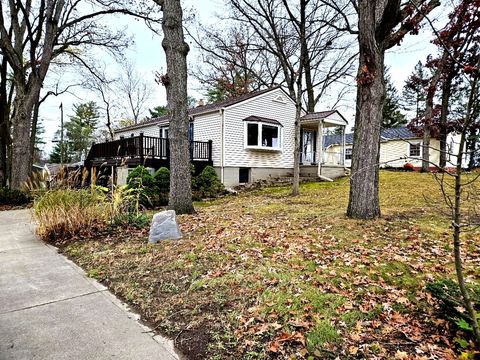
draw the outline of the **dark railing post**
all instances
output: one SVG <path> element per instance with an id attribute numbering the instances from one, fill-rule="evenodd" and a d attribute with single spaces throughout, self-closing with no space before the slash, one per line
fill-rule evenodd
<path id="1" fill-rule="evenodd" d="M 208 158 L 209 162 L 212 162 L 212 154 L 213 142 L 214 141 L 210 140 L 208 142 Z"/>
<path id="2" fill-rule="evenodd" d="M 194 141 L 190 141 L 189 144 L 190 161 L 192 161 L 194 158 L 194 145 L 195 147 Z"/>
<path id="3" fill-rule="evenodd" d="M 140 161 L 141 165 L 143 165 L 144 159 L 144 136 L 143 132 L 141 132 L 139 138 L 139 143 Z"/>
<path id="4" fill-rule="evenodd" d="M 168 160 L 169 162 L 170 158 L 170 147 L 169 140 L 168 138 L 164 140 L 166 140 L 166 160 Z"/>

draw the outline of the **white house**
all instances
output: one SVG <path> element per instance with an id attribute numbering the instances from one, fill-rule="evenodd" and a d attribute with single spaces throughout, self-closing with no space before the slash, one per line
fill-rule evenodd
<path id="1" fill-rule="evenodd" d="M 415 169 L 421 169 L 422 163 L 423 139 L 404 126 L 399 128 L 382 129 L 381 133 L 380 154 L 379 166 L 384 168 L 387 167 L 401 168 L 407 163 L 412 164 Z M 345 141 L 341 135 L 329 135 L 325 136 L 325 149 L 324 154 L 326 162 L 331 162 L 344 150 L 344 163 L 347 168 L 351 166 L 353 138 L 353 133 L 345 134 Z M 430 140 L 429 157 L 429 161 L 432 163 L 430 167 L 433 171 L 439 165 L 440 159 L 440 143 L 438 139 L 433 138 Z M 449 134 L 447 141 L 447 148 L 448 153 L 453 154 L 458 152 L 459 135 Z M 447 167 L 455 167 L 456 157 L 452 155 L 447 157 Z"/>
<path id="2" fill-rule="evenodd" d="M 281 87 L 277 86 L 272 88 L 247 94 L 212 104 L 203 105 L 189 110 L 190 124 L 191 156 L 195 166 L 202 166 L 210 162 L 216 170 L 222 182 L 228 187 L 271 177 L 291 176 L 293 172 L 295 116 L 295 103 Z M 151 167 L 158 167 L 162 160 L 168 166 L 168 130 L 169 116 L 164 116 L 115 130 L 115 140 L 109 144 L 95 144 L 87 158 L 91 166 L 98 166 L 101 162 L 120 168 L 122 164 L 130 167 L 138 165 L 137 157 L 142 156 L 143 162 L 158 159 Z M 301 121 L 302 135 L 301 175 L 306 176 L 322 176 L 333 178 L 344 175 L 343 155 L 331 163 L 321 163 L 323 146 L 322 142 L 324 129 L 331 127 L 340 127 L 343 133 L 347 122 L 337 110 L 306 114 L 304 111 Z M 128 161 L 119 162 L 122 157 Z M 112 162 L 111 157 L 117 158 Z"/>

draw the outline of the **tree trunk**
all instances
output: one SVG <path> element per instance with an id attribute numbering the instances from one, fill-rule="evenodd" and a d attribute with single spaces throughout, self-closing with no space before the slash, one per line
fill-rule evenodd
<path id="1" fill-rule="evenodd" d="M 467 167 L 470 172 L 475 166 L 476 155 L 477 153 L 476 151 L 478 139 L 477 130 L 474 126 L 470 129 L 466 147 L 468 155 L 468 163 Z"/>
<path id="2" fill-rule="evenodd" d="M 299 183 L 300 185 L 300 140 L 301 130 L 300 121 L 302 108 L 301 93 L 301 89 L 298 89 L 297 97 L 296 102 L 296 113 L 294 133 L 294 167 L 292 193 L 293 196 L 296 196 L 300 194 Z"/>
<path id="3" fill-rule="evenodd" d="M 163 83 L 166 87 L 168 108 L 170 112 L 169 142 L 170 146 L 170 161 L 171 181 L 168 207 L 174 210 L 179 214 L 190 213 L 194 212 L 191 190 L 191 176 L 188 133 L 189 123 L 187 111 L 187 66 L 186 57 L 189 51 L 189 46 L 184 40 L 182 21 L 182 11 L 180 0 L 155 0 L 162 7 L 163 15 L 162 27 L 164 34 L 162 45 L 165 51 L 167 63 L 167 73 L 164 77 Z"/>
<path id="4" fill-rule="evenodd" d="M 9 175 L 7 163 L 7 156 L 10 144 L 9 124 L 10 118 L 10 106 L 7 88 L 8 75 L 7 70 L 7 62 L 4 56 L 0 65 L 1 66 L 0 71 L 0 187 L 6 187 Z"/>
<path id="5" fill-rule="evenodd" d="M 424 172 L 429 172 L 430 168 L 430 155 L 429 153 L 430 147 L 431 131 L 430 126 L 427 122 L 424 126 L 423 133 L 422 155 L 422 167 L 421 171 Z"/>
<path id="6" fill-rule="evenodd" d="M 295 99 L 296 103 L 296 110 L 294 142 L 294 173 L 292 191 L 292 196 L 298 196 L 300 193 L 300 153 L 301 147 L 300 143 L 301 129 L 301 124 L 300 122 L 302 110 L 302 100 L 303 78 L 303 73 L 305 70 L 305 65 L 307 61 L 308 51 L 306 39 L 306 0 L 300 0 L 300 18 L 298 22 L 299 30 L 300 51 L 299 66 L 298 72 L 296 78 L 296 84 L 297 90 Z"/>
<path id="7" fill-rule="evenodd" d="M 369 219 L 381 216 L 379 201 L 379 171 L 378 166 L 383 104 L 385 96 L 385 90 L 383 70 L 384 64 L 384 51 L 383 44 L 377 42 L 375 34 L 375 11 L 369 7 L 375 8 L 374 4 L 365 1 L 359 3 L 359 66 L 357 76 L 357 105 L 352 155 L 349 203 L 347 210 L 347 216 L 353 218 Z"/>
<path id="8" fill-rule="evenodd" d="M 32 102 L 28 99 L 23 89 L 17 87 L 14 105 L 15 112 L 12 119 L 12 137 L 14 140 L 12 143 L 12 151 L 11 188 L 16 189 L 21 189 L 31 174 L 32 167 L 31 166 L 30 149 L 31 115 L 32 117 L 33 106 Z"/>
<path id="9" fill-rule="evenodd" d="M 452 78 L 451 71 L 444 81 L 442 87 L 442 100 L 441 105 L 440 128 L 440 154 L 439 165 L 442 169 L 446 167 L 447 157 L 447 134 L 448 136 L 447 126 L 449 106 L 449 102 L 451 93 Z"/>
<path id="10" fill-rule="evenodd" d="M 39 98 L 35 103 L 33 113 L 31 125 L 30 138 L 30 167 L 32 167 L 35 160 L 35 152 L 36 138 L 37 130 L 38 118 L 40 105 Z"/>
<path id="11" fill-rule="evenodd" d="M 311 63 L 309 55 L 307 50 L 305 57 L 304 63 L 305 79 L 305 84 L 307 95 L 307 112 L 314 112 L 315 110 L 315 97 L 312 77 L 311 70 Z"/>

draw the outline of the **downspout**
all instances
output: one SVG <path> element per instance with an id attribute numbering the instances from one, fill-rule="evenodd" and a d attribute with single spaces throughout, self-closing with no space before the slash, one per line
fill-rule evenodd
<path id="1" fill-rule="evenodd" d="M 322 166 L 321 166 L 323 159 L 323 120 L 320 120 L 318 126 L 318 138 L 317 142 L 318 142 L 317 148 L 318 156 L 318 160 L 317 177 L 323 180 L 331 182 L 334 180 L 322 175 Z"/>

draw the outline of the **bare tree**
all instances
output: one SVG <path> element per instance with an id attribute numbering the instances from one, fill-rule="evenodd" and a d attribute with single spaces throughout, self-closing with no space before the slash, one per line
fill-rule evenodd
<path id="1" fill-rule="evenodd" d="M 467 103 L 465 117 L 457 122 L 457 130 L 460 134 L 460 140 L 458 144 L 458 151 L 454 153 L 453 150 L 447 150 L 447 155 L 455 159 L 455 172 L 451 173 L 443 172 L 439 174 L 434 174 L 435 178 L 439 184 L 446 204 L 449 209 L 449 214 L 453 230 L 454 257 L 457 279 L 467 314 L 470 320 L 477 349 L 480 349 L 480 329 L 478 321 L 479 318 L 472 303 L 471 297 L 466 284 L 463 266 L 461 233 L 470 229 L 480 227 L 480 197 L 479 199 L 480 190 L 477 183 L 480 175 L 474 173 L 470 174 L 466 174 L 463 169 L 466 158 L 474 156 L 476 152 L 469 152 L 466 147 L 469 134 L 472 126 L 479 126 L 479 119 L 474 116 L 474 105 L 479 96 L 480 61 L 477 61 L 476 70 L 471 74 L 470 81 L 470 94 Z M 453 178 L 453 183 L 449 178 Z"/>
<path id="2" fill-rule="evenodd" d="M 194 211 L 192 200 L 189 146 L 188 132 L 189 122 L 187 110 L 188 106 L 187 85 L 187 63 L 186 58 L 190 48 L 184 39 L 182 18 L 183 14 L 180 0 L 153 0 L 161 7 L 163 14 L 162 27 L 164 35 L 162 46 L 166 54 L 167 68 L 167 73 L 159 76 L 159 81 L 166 87 L 167 97 L 167 104 L 170 115 L 169 135 L 171 180 L 168 207 L 174 210 L 179 214 L 190 213 Z"/>
<path id="3" fill-rule="evenodd" d="M 142 75 L 136 70 L 131 62 L 125 62 L 122 68 L 123 71 L 119 78 L 118 87 L 123 96 L 126 100 L 127 104 L 126 107 L 134 120 L 134 124 L 137 124 L 141 115 L 147 110 L 147 104 L 151 96 L 152 90 L 148 83 L 144 79 Z"/>
<path id="4" fill-rule="evenodd" d="M 189 36 L 200 51 L 200 55 L 194 70 L 190 71 L 191 76 L 197 79 L 203 87 L 208 90 L 222 85 L 226 88 L 232 88 L 235 93 L 255 91 L 265 87 L 269 87 L 281 81 L 281 67 L 277 58 L 259 48 L 259 40 L 255 30 L 245 24 L 236 24 L 232 27 L 218 29 L 197 24 L 195 31 L 186 30 Z"/>
<path id="5" fill-rule="evenodd" d="M 439 5 L 439 0 L 413 0 L 403 5 L 398 1 L 377 0 L 362 1 L 349 0 L 342 2 L 321 1 L 331 7 L 342 19 L 342 25 L 333 25 L 340 31 L 346 31 L 353 34 L 358 34 L 358 39 L 360 55 L 357 76 L 357 93 L 355 125 L 352 159 L 352 174 L 350 182 L 350 193 L 347 213 L 349 217 L 366 219 L 380 216 L 379 195 L 379 170 L 377 165 L 379 161 L 380 137 L 380 132 L 382 121 L 382 111 L 385 94 L 384 67 L 384 61 L 385 51 L 393 46 L 398 45 L 407 33 L 417 33 L 419 24 L 429 12 Z M 358 30 L 354 29 L 351 23 L 352 18 L 352 8 L 358 15 Z"/>
<path id="6" fill-rule="evenodd" d="M 274 57 L 281 67 L 281 83 L 285 84 L 291 97 L 295 100 L 297 109 L 295 133 L 294 176 L 292 194 L 296 196 L 299 192 L 300 132 L 300 117 L 302 113 L 303 97 L 305 95 L 307 111 L 314 111 L 315 106 L 331 85 L 349 73 L 352 63 L 356 56 L 356 52 L 351 50 L 346 43 L 343 35 L 330 25 L 337 21 L 338 17 L 330 7 L 317 0 L 300 0 L 297 6 L 286 0 L 229 0 L 234 11 L 232 19 L 246 24 L 255 30 L 257 41 L 254 51 L 261 51 Z"/>
<path id="7" fill-rule="evenodd" d="M 100 17 L 110 14 L 123 14 L 149 18 L 141 12 L 129 8 L 118 1 L 105 2 L 101 0 L 86 1 L 50 0 L 42 0 L 38 2 L 14 0 L 8 2 L 8 4 L 0 3 L 0 50 L 13 76 L 14 96 L 10 116 L 12 132 L 11 158 L 15 163 L 11 176 L 11 187 L 20 188 L 27 179 L 31 172 L 30 138 L 35 136 L 32 125 L 33 112 L 39 100 L 42 85 L 54 59 L 62 58 L 64 62 L 76 62 L 87 65 L 88 48 L 101 47 L 113 52 L 121 51 L 129 42 L 123 31 L 111 31 L 100 23 Z M 94 6 L 82 6 L 84 2 Z M 82 12 L 89 8 L 91 12 Z M 144 14 L 149 14 L 148 9 Z"/>

